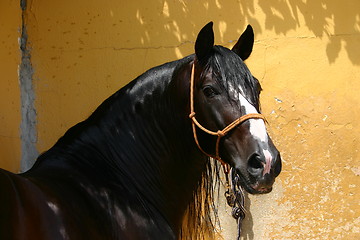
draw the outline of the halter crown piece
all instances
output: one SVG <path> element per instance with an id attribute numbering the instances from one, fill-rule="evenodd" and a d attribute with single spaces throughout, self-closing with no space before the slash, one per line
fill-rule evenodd
<path id="1" fill-rule="evenodd" d="M 191 76 L 190 83 L 190 112 L 189 117 L 192 121 L 192 127 L 194 139 L 200 151 L 206 155 L 217 160 L 222 164 L 225 175 L 226 186 L 225 196 L 228 204 L 232 209 L 232 216 L 236 219 L 238 227 L 238 235 L 237 239 L 240 240 L 241 228 L 241 223 L 245 216 L 245 199 L 243 191 L 241 186 L 240 181 L 235 169 L 230 169 L 229 165 L 222 160 L 219 154 L 219 146 L 221 138 L 234 128 L 249 119 L 263 119 L 266 123 L 266 120 L 264 116 L 260 114 L 256 113 L 247 114 L 240 117 L 228 125 L 223 129 L 216 132 L 209 130 L 201 125 L 196 119 L 195 115 L 196 115 L 194 108 L 194 82 L 195 60 L 192 66 Z M 196 126 L 206 133 L 210 135 L 217 136 L 215 156 L 207 153 L 202 149 L 199 143 L 197 136 L 196 130 Z M 231 180 L 229 184 L 229 172 Z"/>

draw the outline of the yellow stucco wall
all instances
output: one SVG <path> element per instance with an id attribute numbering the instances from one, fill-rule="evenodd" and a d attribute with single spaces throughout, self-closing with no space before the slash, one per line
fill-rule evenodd
<path id="1" fill-rule="evenodd" d="M 249 22 L 254 27 L 256 40 L 253 53 L 247 63 L 255 76 L 261 81 L 264 90 L 261 99 L 263 112 L 270 122 L 269 131 L 282 153 L 283 161 L 283 171 L 276 183 L 275 189 L 271 194 L 260 196 L 248 196 L 249 213 L 245 222 L 245 239 L 357 239 L 360 234 L 360 128 L 359 124 L 360 86 L 358 82 L 360 77 L 360 4 L 359 0 L 295 1 L 256 0 L 252 1 L 185 0 L 139 1 L 61 1 L 31 0 L 27 7 L 28 31 L 33 63 L 36 100 L 38 139 L 37 147 L 40 153 L 47 149 L 71 126 L 87 117 L 105 98 L 150 67 L 193 53 L 193 44 L 199 29 L 210 20 L 214 21 L 216 43 L 230 47 Z M 224 216 L 224 239 L 234 239 L 235 226 L 232 220 Z M 8 148 L 1 146 L 1 154 L 17 159 Z M 15 124 L 0 130 L 17 132 L 19 126 Z M 5 86 L 16 86 L 13 79 Z M 16 108 L 10 113 L 19 116 Z M 17 74 L 9 69 L 9 75 Z M 221 206 L 221 211 L 225 212 L 225 207 Z"/>
<path id="2" fill-rule="evenodd" d="M 6 1 L 0 1 L 0 167 L 7 169 L 14 172 L 18 172 L 20 167 L 20 157 L 21 153 L 20 134 L 20 91 L 18 81 L 18 67 L 21 57 L 18 43 L 18 39 L 20 35 L 21 19 L 20 1 L 10 0 Z"/>

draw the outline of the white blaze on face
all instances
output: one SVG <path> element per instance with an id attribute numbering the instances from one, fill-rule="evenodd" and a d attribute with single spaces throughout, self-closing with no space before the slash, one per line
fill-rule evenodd
<path id="1" fill-rule="evenodd" d="M 263 150 L 263 151 L 265 158 L 266 163 L 265 163 L 264 167 L 263 176 L 268 173 L 270 173 L 272 160 L 272 156 L 270 152 L 267 150 Z"/>
<path id="2" fill-rule="evenodd" d="M 261 119 L 249 119 L 250 123 L 250 128 L 249 130 L 251 135 L 263 142 L 267 143 L 268 141 L 268 137 L 264 121 Z M 270 173 L 272 160 L 273 158 L 271 154 L 268 150 L 263 150 L 264 158 L 265 156 L 265 161 L 263 175 Z M 245 108 L 245 114 L 254 113 L 258 113 L 254 106 L 249 103 L 242 95 L 243 94 L 239 94 L 240 101 L 241 105 Z"/>
<path id="3" fill-rule="evenodd" d="M 263 142 L 267 142 L 268 140 L 268 136 L 267 134 L 265 125 L 264 120 L 260 119 L 249 119 L 250 127 L 249 132 L 250 130 L 251 135 L 257 138 L 261 141 Z M 255 107 L 248 102 L 242 95 L 243 94 L 239 94 L 239 98 L 241 105 L 241 106 L 245 108 L 245 114 L 256 113 L 258 113 Z"/>
<path id="4" fill-rule="evenodd" d="M 267 143 L 268 141 L 268 137 L 266 129 L 264 120 L 262 119 L 249 119 L 250 127 L 249 132 L 250 130 L 251 135 L 257 138 L 261 141 Z M 258 113 L 258 112 L 254 106 L 243 96 L 243 90 L 241 89 L 239 90 L 242 92 L 238 93 L 238 94 L 241 105 L 245 110 L 245 114 Z M 235 89 L 232 85 L 229 85 L 229 91 L 235 94 L 236 90 Z"/>
<path id="5" fill-rule="evenodd" d="M 249 119 L 250 124 L 250 128 L 249 130 L 251 135 L 263 142 L 267 143 L 268 141 L 268 137 L 265 125 L 265 122 L 261 119 Z M 255 107 L 248 102 L 242 95 L 243 94 L 239 94 L 239 98 L 240 100 L 241 106 L 245 108 L 245 114 L 254 113 L 258 113 Z M 272 160 L 273 158 L 270 152 L 269 151 L 264 149 L 263 152 L 265 158 L 265 162 L 264 167 L 263 176 L 268 173 L 270 173 Z"/>

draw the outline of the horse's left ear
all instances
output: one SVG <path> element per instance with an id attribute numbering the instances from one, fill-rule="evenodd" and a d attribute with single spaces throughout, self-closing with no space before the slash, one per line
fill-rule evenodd
<path id="1" fill-rule="evenodd" d="M 199 33 L 196 40 L 195 45 L 195 52 L 196 56 L 200 63 L 206 61 L 210 55 L 212 51 L 214 43 L 214 41 L 213 22 L 210 22 L 202 28 Z"/>
<path id="2" fill-rule="evenodd" d="M 254 42 L 254 34 L 253 29 L 249 24 L 246 29 L 240 37 L 239 39 L 232 49 L 236 54 L 240 56 L 240 58 L 244 61 L 249 57 L 252 51 L 253 46 Z"/>

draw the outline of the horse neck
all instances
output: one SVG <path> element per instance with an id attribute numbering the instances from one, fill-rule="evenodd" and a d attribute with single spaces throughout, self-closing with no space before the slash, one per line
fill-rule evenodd
<path id="1" fill-rule="evenodd" d="M 112 96 L 99 107 L 90 118 L 69 130 L 50 151 L 62 155 L 70 165 L 90 177 L 95 175 L 109 183 L 113 184 L 112 189 L 117 189 L 122 192 L 127 188 L 131 192 L 137 191 L 136 196 L 143 202 L 147 202 L 163 215 L 174 229 L 178 228 L 187 206 L 192 199 L 206 166 L 206 158 L 199 153 L 192 138 L 191 124 L 188 117 L 189 111 L 189 104 L 188 100 L 189 92 L 188 84 L 190 76 L 190 66 L 187 60 L 178 71 L 177 77 L 173 77 L 177 63 L 171 63 L 150 70 L 135 81 Z"/>
<path id="2" fill-rule="evenodd" d="M 131 130 L 131 135 L 137 137 L 125 149 L 133 148 L 137 153 L 139 166 L 131 165 L 131 171 L 134 178 L 140 177 L 134 181 L 139 182 L 139 186 L 143 186 L 142 192 L 149 200 L 165 217 L 170 223 L 174 229 L 178 229 L 187 206 L 192 199 L 206 167 L 206 159 L 198 150 L 193 139 L 190 119 L 188 117 L 190 111 L 189 106 L 189 94 L 190 64 L 186 61 L 181 67 L 166 69 L 162 76 L 156 75 L 157 81 L 163 82 L 149 95 L 145 96 L 146 102 L 140 97 L 136 98 L 138 108 L 141 114 L 128 114 L 134 118 L 130 122 L 136 122 L 136 129 Z M 134 162 L 130 158 L 125 161 Z M 147 175 L 146 179 L 140 175 Z"/>

